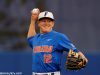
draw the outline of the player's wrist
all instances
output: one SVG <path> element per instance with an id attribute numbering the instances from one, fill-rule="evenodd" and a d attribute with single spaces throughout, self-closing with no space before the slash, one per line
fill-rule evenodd
<path id="1" fill-rule="evenodd" d="M 36 20 L 35 22 L 35 20 L 31 20 L 30 24 L 33 25 L 35 25 Z"/>

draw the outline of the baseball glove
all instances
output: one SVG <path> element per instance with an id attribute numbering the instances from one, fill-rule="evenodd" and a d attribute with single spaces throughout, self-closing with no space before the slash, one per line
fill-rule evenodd
<path id="1" fill-rule="evenodd" d="M 85 59 L 84 59 L 76 52 L 72 52 L 74 51 L 70 50 L 67 56 L 67 59 L 66 66 L 68 70 L 79 70 L 85 67 L 86 66 L 86 62 Z"/>

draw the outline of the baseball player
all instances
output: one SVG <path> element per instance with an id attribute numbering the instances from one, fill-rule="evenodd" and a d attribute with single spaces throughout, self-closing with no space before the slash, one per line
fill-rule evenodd
<path id="1" fill-rule="evenodd" d="M 61 33 L 54 31 L 53 29 L 55 21 L 54 17 L 52 13 L 52 12 L 47 11 L 41 12 L 40 12 L 38 8 L 35 8 L 32 10 L 31 21 L 29 28 L 27 37 L 28 41 L 28 42 L 30 46 L 33 50 L 32 57 L 33 55 L 32 64 L 32 75 L 61 75 L 60 72 L 61 60 L 63 52 L 64 51 L 70 52 L 68 51 L 71 50 L 78 53 L 80 55 L 87 61 L 86 57 L 81 53 L 83 52 L 78 51 L 72 43 L 68 38 L 68 37 Z M 37 21 L 38 26 L 40 29 L 40 33 L 36 34 L 35 28 L 35 24 Z"/>

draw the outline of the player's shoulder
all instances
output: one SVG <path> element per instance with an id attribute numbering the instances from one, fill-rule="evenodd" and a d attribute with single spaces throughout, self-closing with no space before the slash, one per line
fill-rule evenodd
<path id="1" fill-rule="evenodd" d="M 52 32 L 54 32 L 54 36 L 55 34 L 57 38 L 68 38 L 67 35 L 63 34 L 63 33 L 55 31 Z"/>
<path id="2" fill-rule="evenodd" d="M 53 33 L 59 36 L 64 34 L 53 30 Z"/>

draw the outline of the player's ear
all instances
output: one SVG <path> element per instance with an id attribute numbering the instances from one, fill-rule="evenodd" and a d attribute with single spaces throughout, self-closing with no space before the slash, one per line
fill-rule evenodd
<path id="1" fill-rule="evenodd" d="M 52 23 L 52 27 L 54 27 L 54 23 L 55 25 L 54 20 Z"/>

